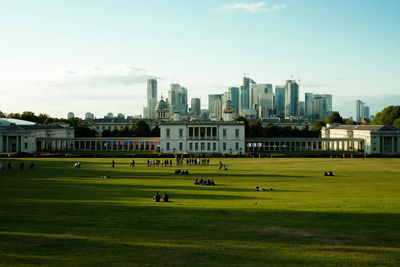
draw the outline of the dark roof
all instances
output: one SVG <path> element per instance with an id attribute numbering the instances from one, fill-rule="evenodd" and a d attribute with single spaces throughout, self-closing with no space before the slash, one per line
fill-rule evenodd
<path id="1" fill-rule="evenodd" d="M 30 130 L 34 130 L 61 129 L 69 128 L 69 125 L 63 126 L 62 124 L 56 123 L 46 124 L 40 125 L 42 124 L 26 125 L 17 125 L 12 123 L 8 126 L 4 127 L 0 127 L 0 129 L 6 130 L 9 131 L 13 131 Z"/>
<path id="2" fill-rule="evenodd" d="M 376 131 L 400 131 L 400 129 L 397 128 L 391 125 L 339 125 L 334 127 L 333 127 L 330 129 L 355 130 Z"/>

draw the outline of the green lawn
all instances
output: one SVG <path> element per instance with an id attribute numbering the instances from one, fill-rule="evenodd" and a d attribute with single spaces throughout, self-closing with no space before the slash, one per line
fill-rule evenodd
<path id="1" fill-rule="evenodd" d="M 219 159 L 211 159 L 210 166 L 189 166 L 189 176 L 172 175 L 175 167 L 147 167 L 144 159 L 136 159 L 136 168 L 129 168 L 129 159 L 115 159 L 117 168 L 111 169 L 111 159 L 81 159 L 82 169 L 73 169 L 73 163 L 78 159 L 29 159 L 11 160 L 14 168 L 11 172 L 0 172 L 0 265 L 103 266 L 117 265 L 148 266 L 180 266 L 184 265 L 229 266 L 239 265 L 258 266 L 400 266 L 400 159 L 270 159 L 222 159 L 228 165 L 229 171 L 218 170 Z M 218 184 L 214 187 L 193 185 L 194 178 L 213 178 Z M 155 203 L 151 199 L 157 190 L 160 194 L 167 192 L 170 196 L 171 203 Z M 274 192 L 251 192 L 252 187 L 275 188 Z M 18 165 L 21 160 L 25 161 L 25 170 L 20 172 Z M 323 176 L 324 171 L 333 171 L 336 177 Z M 29 170 L 29 164 L 35 161 L 35 170 Z M 110 175 L 110 179 L 100 179 L 101 175 Z M 0 159 L 0 162 L 8 163 L 8 159 Z"/>

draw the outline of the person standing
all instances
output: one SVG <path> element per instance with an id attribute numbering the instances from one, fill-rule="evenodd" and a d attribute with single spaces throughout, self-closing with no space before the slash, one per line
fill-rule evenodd
<path id="1" fill-rule="evenodd" d="M 115 162 L 116 161 L 112 160 L 112 168 L 116 167 L 115 166 Z"/>

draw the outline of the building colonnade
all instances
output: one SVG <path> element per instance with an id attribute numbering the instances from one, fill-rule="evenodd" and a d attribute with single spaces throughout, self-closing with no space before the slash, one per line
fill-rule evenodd
<path id="1" fill-rule="evenodd" d="M 345 138 L 341 139 L 335 138 L 255 138 L 253 139 L 246 139 L 245 148 L 246 152 L 258 151 L 262 152 L 285 151 L 364 151 L 364 140 L 356 138 Z"/>
<path id="2" fill-rule="evenodd" d="M 144 137 L 142 138 L 73 138 L 69 139 L 61 138 L 60 139 L 54 138 L 39 138 L 37 141 L 37 152 L 50 151 L 120 151 L 150 151 L 157 150 L 160 142 L 160 138 L 148 138 Z"/>

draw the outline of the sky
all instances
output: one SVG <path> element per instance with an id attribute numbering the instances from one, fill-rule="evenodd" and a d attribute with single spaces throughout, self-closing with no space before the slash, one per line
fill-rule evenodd
<path id="1" fill-rule="evenodd" d="M 241 85 L 243 76 L 247 75 L 258 83 L 284 84 L 286 80 L 294 78 L 300 80 L 300 100 L 304 99 L 304 93 L 333 94 L 333 109 L 345 117 L 355 116 L 355 103 L 358 98 L 371 107 L 371 113 L 377 112 L 389 105 L 400 105 L 400 84 L 397 80 L 400 75 L 400 0 L 272 0 L 266 1 L 178 0 L 0 0 L 0 110 L 6 113 L 29 111 L 48 114 L 54 117 L 66 117 L 69 111 L 82 118 L 86 112 L 92 112 L 97 117 L 103 117 L 109 112 L 130 115 L 141 114 L 146 103 L 146 79 L 158 78 L 158 94 L 167 97 L 170 83 L 178 83 L 188 88 L 188 98 L 200 97 L 203 109 L 207 107 L 208 94 L 223 93 L 228 87 Z"/>

